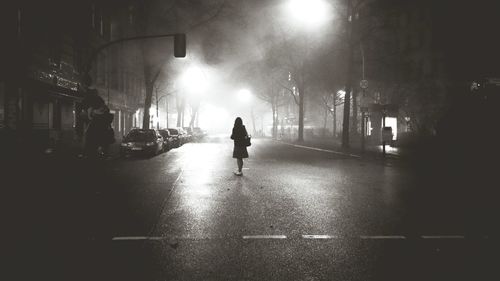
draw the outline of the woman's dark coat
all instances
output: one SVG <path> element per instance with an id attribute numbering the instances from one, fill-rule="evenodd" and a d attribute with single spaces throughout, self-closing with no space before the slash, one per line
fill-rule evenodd
<path id="1" fill-rule="evenodd" d="M 246 129 L 244 125 L 240 126 L 235 126 L 232 131 L 231 139 L 235 140 L 234 141 L 233 158 L 248 158 L 248 152 L 246 147 L 245 140 L 246 139 L 248 135 Z"/>

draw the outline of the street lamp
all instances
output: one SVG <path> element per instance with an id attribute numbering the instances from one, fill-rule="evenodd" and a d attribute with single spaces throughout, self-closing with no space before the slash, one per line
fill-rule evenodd
<path id="1" fill-rule="evenodd" d="M 250 102 L 252 98 L 252 93 L 247 89 L 242 89 L 238 91 L 238 98 L 241 102 L 246 103 Z"/>
<path id="2" fill-rule="evenodd" d="M 328 20 L 331 14 L 330 5 L 326 1 L 322 0 L 290 0 L 287 4 L 287 11 L 294 21 L 300 25 L 304 25 L 309 28 L 314 28 L 319 26 Z"/>
<path id="3" fill-rule="evenodd" d="M 184 73 L 181 78 L 183 84 L 189 95 L 199 96 L 199 95 L 203 94 L 207 87 L 207 78 L 204 70 L 201 66 L 193 65 L 188 68 Z"/>

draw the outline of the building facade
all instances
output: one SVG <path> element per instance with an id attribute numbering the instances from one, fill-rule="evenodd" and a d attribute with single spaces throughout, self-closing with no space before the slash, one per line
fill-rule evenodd
<path id="1" fill-rule="evenodd" d="M 126 30 L 133 30 L 130 11 L 126 5 L 112 9 L 108 6 L 97 1 L 75 1 L 71 3 L 47 1 L 40 1 L 24 5 L 20 3 L 2 11 L 4 23 L 2 27 L 7 39 L 2 46 L 2 60 L 0 76 L 0 133 L 3 141 L 20 144 L 33 148 L 42 149 L 60 147 L 79 147 L 84 129 L 80 121 L 81 102 L 85 95 L 81 81 L 84 67 L 93 49 L 121 36 L 126 36 Z M 115 115 L 113 126 L 118 137 L 127 131 L 133 124 L 132 116 L 137 109 L 142 87 L 141 72 L 136 71 L 140 63 L 135 46 L 121 46 L 103 51 L 92 64 L 91 75 L 94 85 Z"/>

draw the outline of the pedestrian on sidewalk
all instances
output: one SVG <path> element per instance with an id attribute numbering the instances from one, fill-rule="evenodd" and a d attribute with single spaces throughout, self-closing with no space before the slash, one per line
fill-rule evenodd
<path id="1" fill-rule="evenodd" d="M 98 95 L 97 90 L 91 89 L 87 97 L 85 113 L 86 115 L 87 124 L 85 132 L 84 156 L 93 158 L 99 156 L 99 154 L 107 158 L 109 145 L 115 142 L 114 137 L 114 132 L 111 126 L 114 116 L 110 112 L 103 99 Z M 101 153 L 99 153 L 99 148 L 101 149 Z"/>
<path id="2" fill-rule="evenodd" d="M 234 174 L 238 176 L 242 176 L 243 160 L 244 158 L 248 158 L 248 154 L 247 147 L 250 143 L 248 134 L 244 125 L 241 118 L 237 117 L 235 120 L 234 126 L 232 130 L 232 134 L 231 137 L 234 141 L 233 158 L 237 158 L 237 165 L 238 169 Z"/>

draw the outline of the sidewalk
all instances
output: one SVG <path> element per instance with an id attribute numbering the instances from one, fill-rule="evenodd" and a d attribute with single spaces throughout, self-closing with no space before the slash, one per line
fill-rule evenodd
<path id="1" fill-rule="evenodd" d="M 299 143 L 298 142 L 284 139 L 278 141 L 290 144 L 304 146 L 313 148 L 329 150 L 341 153 L 350 154 L 361 157 L 366 158 L 366 157 L 373 158 L 384 159 L 383 153 L 383 149 L 382 145 L 366 145 L 364 151 L 361 150 L 361 145 L 357 142 L 351 142 L 350 148 L 346 149 L 341 147 L 341 143 L 337 140 L 330 139 L 326 138 L 317 138 L 313 139 L 307 139 L 303 142 Z M 401 159 L 410 157 L 411 153 L 411 150 L 407 148 L 392 147 L 386 144 L 386 153 L 385 158 L 396 159 Z"/>

